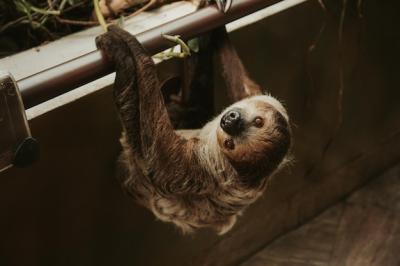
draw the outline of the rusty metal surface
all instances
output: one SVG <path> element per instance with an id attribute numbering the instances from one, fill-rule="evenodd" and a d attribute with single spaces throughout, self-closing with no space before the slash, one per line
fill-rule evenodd
<path id="1" fill-rule="evenodd" d="M 18 83 L 24 102 L 26 109 L 34 106 L 101 77 L 112 72 L 112 68 L 100 52 L 97 50 L 79 57 L 19 80 Z M 271 5 L 280 1 L 276 0 L 235 0 L 229 12 L 225 14 L 219 12 L 215 6 L 210 6 L 166 24 L 160 26 L 137 35 L 138 39 L 148 51 L 150 53 L 154 54 L 170 47 L 171 43 L 161 37 L 161 33 L 172 34 L 179 34 L 184 39 L 189 39 L 222 25 L 226 24 L 239 18 Z"/>

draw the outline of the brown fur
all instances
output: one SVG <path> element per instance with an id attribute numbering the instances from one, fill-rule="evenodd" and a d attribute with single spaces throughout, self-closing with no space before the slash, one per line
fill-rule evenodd
<path id="1" fill-rule="evenodd" d="M 237 218 L 247 206 L 256 200 L 265 189 L 266 180 L 282 162 L 290 146 L 290 133 L 286 114 L 282 106 L 270 96 L 254 96 L 235 103 L 246 111 L 248 119 L 256 115 L 262 116 L 265 122 L 262 128 L 249 127 L 248 135 L 232 140 L 237 143 L 234 150 L 225 150 L 223 142 L 229 136 L 221 130 L 219 123 L 221 115 L 205 125 L 198 133 L 186 138 L 176 133 L 172 126 L 159 89 L 160 86 L 152 60 L 133 36 L 117 27 L 110 27 L 110 32 L 97 38 L 97 45 L 115 65 L 116 75 L 114 90 L 115 100 L 123 127 L 123 134 L 121 140 L 123 151 L 119 159 L 119 176 L 125 188 L 139 203 L 148 208 L 161 220 L 174 223 L 186 232 L 203 227 L 212 227 L 222 234 L 231 229 Z M 213 37 L 218 43 L 215 51 L 223 69 L 223 77 L 227 83 L 232 100 L 236 101 L 249 96 L 262 94 L 258 86 L 249 79 L 233 47 L 230 43 L 224 30 L 218 30 Z"/>

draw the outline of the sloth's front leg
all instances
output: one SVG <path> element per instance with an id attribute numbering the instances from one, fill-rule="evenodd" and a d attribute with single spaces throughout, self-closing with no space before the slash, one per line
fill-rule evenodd
<path id="1" fill-rule="evenodd" d="M 173 128 L 168 115 L 160 89 L 160 84 L 154 62 L 134 36 L 115 26 L 110 26 L 108 32 L 101 36 L 99 40 L 105 39 L 109 42 L 117 44 L 123 50 L 122 54 L 113 48 L 111 56 L 116 66 L 117 77 L 122 76 L 117 73 L 123 71 L 124 62 L 133 60 L 135 68 L 131 68 L 130 79 L 123 82 L 115 82 L 114 90 L 123 90 L 124 86 L 128 84 L 128 91 L 133 90 L 138 97 L 136 106 L 131 108 L 139 108 L 139 121 L 132 121 L 136 127 L 125 128 L 125 132 L 130 135 L 132 130 L 138 134 L 142 157 L 141 166 L 145 175 L 150 181 L 153 187 L 161 194 L 175 195 L 194 191 L 199 194 L 212 189 L 213 180 L 209 176 L 204 177 L 203 169 L 194 152 L 198 140 L 194 139 L 187 140 L 177 135 Z M 129 109 L 119 109 L 120 115 L 125 117 L 129 120 Z"/>
<path id="2" fill-rule="evenodd" d="M 134 36 L 123 30 L 115 26 L 110 26 L 109 31 L 96 39 L 97 45 L 114 64 L 116 72 L 116 77 L 114 85 L 114 96 L 125 134 L 135 139 L 130 145 L 134 145 L 135 150 L 140 150 L 144 157 L 149 156 L 155 143 L 159 139 L 173 130 L 168 117 L 160 90 L 160 85 L 155 66 L 151 58 Z M 172 137 L 173 136 L 166 136 L 165 140 Z"/>

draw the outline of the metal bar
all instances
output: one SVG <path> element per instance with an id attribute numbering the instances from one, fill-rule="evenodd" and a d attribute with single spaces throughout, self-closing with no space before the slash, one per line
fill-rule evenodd
<path id="1" fill-rule="evenodd" d="M 97 50 L 56 66 L 19 80 L 18 83 L 25 106 L 25 108 L 29 108 L 72 90 L 75 88 L 95 80 L 114 71 L 102 54 Z M 171 43 L 161 37 L 161 33 L 170 34 L 178 34 L 185 40 L 192 38 L 206 32 L 271 5 L 281 1 L 278 0 L 234 0 L 231 9 L 225 14 L 219 12 L 215 6 L 208 6 L 186 16 L 147 31 L 141 33 L 136 36 L 149 53 L 154 54 L 164 50 L 171 46 Z"/>

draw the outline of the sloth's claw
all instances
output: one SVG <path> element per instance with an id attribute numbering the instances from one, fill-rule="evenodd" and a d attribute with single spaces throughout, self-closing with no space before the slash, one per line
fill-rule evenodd
<path id="1" fill-rule="evenodd" d="M 218 9 L 224 13 L 228 12 L 232 4 L 232 1 L 234 0 L 215 0 L 216 3 L 218 7 Z"/>
<path id="2" fill-rule="evenodd" d="M 228 12 L 232 4 L 233 0 L 200 0 L 199 3 L 199 7 L 202 7 L 207 5 L 213 2 L 215 2 L 219 10 L 224 13 Z"/>

